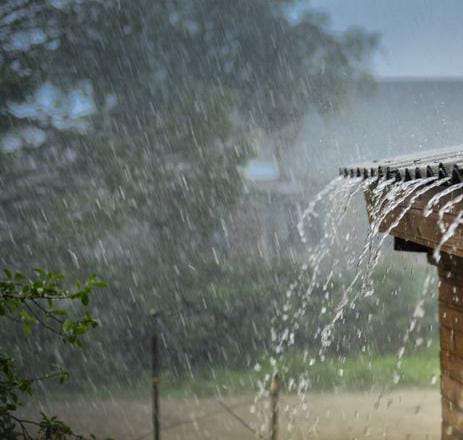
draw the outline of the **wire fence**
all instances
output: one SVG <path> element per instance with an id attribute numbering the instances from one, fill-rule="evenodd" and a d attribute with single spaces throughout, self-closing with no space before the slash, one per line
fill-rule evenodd
<path id="1" fill-rule="evenodd" d="M 151 437 L 155 440 L 161 440 L 161 433 L 168 431 L 190 424 L 196 424 L 200 421 L 207 421 L 221 415 L 227 415 L 236 421 L 246 430 L 256 438 L 264 440 L 266 438 L 253 427 L 242 417 L 235 410 L 252 405 L 252 401 L 242 402 L 238 404 L 230 405 L 226 404 L 223 400 L 217 398 L 215 402 L 221 409 L 193 418 L 181 420 L 166 426 L 160 425 L 160 403 L 158 386 L 159 382 L 159 365 L 156 360 L 158 353 L 156 346 L 156 339 L 154 336 L 153 341 L 153 373 L 157 373 L 153 378 L 153 399 L 152 403 L 153 417 L 153 429 L 146 433 L 133 439 L 134 440 L 144 440 Z M 270 388 L 270 411 L 269 438 L 272 440 L 278 440 L 279 399 L 281 387 L 281 383 L 278 375 L 274 375 Z"/>
<path id="2" fill-rule="evenodd" d="M 241 417 L 234 411 L 237 409 L 252 405 L 252 401 L 240 403 L 241 404 L 228 405 L 218 398 L 216 402 L 222 409 L 210 412 L 206 414 L 190 419 L 181 420 L 165 426 L 161 426 L 160 431 L 162 433 L 190 424 L 195 424 L 199 421 L 206 421 L 211 420 L 218 416 L 227 414 L 236 420 L 248 431 L 258 438 L 263 438 L 260 434 Z M 133 440 L 144 440 L 154 436 L 154 428 L 152 430 L 132 439 Z"/>

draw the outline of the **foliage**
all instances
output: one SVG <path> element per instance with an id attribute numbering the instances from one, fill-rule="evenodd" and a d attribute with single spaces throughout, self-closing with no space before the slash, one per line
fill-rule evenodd
<path id="1" fill-rule="evenodd" d="M 112 315 L 99 314 L 103 326 L 94 336 L 83 367 L 77 353 L 62 347 L 56 348 L 45 334 L 30 334 L 31 348 L 22 352 L 22 359 L 17 361 L 23 370 L 33 361 L 36 368 L 43 369 L 61 359 L 71 372 L 71 380 L 61 387 L 65 392 L 95 383 L 99 385 L 92 391 L 100 393 L 102 388 L 133 387 L 139 382 L 145 386 L 141 379 L 150 368 L 149 343 L 153 330 L 160 335 L 162 367 L 172 381 L 180 383 L 188 376 L 202 377 L 205 371 L 212 369 L 218 373 L 222 370 L 251 371 L 257 363 L 265 364 L 274 351 L 269 337 L 274 324 L 271 319 L 283 310 L 286 289 L 300 273 L 299 265 L 290 260 L 278 260 L 267 262 L 260 259 L 247 258 L 220 264 L 213 262 L 191 268 L 182 285 L 168 289 L 151 290 L 152 295 L 143 302 L 129 292 L 112 295 L 120 286 L 112 286 L 111 299 L 103 293 L 94 298 L 91 304 L 99 308 L 107 307 L 109 302 L 116 302 L 120 312 Z M 332 346 L 325 355 L 335 363 L 359 355 L 374 359 L 386 356 L 397 360 L 398 347 L 404 346 L 406 354 L 427 346 L 436 339 L 436 302 L 434 297 L 423 297 L 423 282 L 427 271 L 419 268 L 414 270 L 399 258 L 380 265 L 375 273 L 375 295 L 358 303 L 355 308 L 349 309 L 349 325 L 338 324 L 335 329 Z M 320 330 L 329 317 L 329 310 L 334 308 L 342 284 L 336 283 L 332 288 L 333 297 L 327 300 L 323 289 L 317 287 L 311 296 L 307 313 L 296 331 L 294 348 L 285 354 L 285 365 L 292 365 L 292 358 L 316 358 L 320 343 Z M 423 300 L 424 315 L 418 319 L 408 340 L 404 342 L 416 304 Z M 310 268 L 291 304 L 296 307 L 310 280 Z M 19 337 L 15 342 L 13 327 L 8 345 L 12 350 L 16 343 L 25 346 Z M 33 348 L 37 344 L 43 346 L 40 359 L 32 358 Z M 126 321 L 127 316 L 138 316 L 136 326 Z M 149 291 L 150 287 L 138 281 L 138 289 Z M 48 392 L 55 391 L 51 382 L 47 387 Z M 320 314 L 323 308 L 327 309 L 326 314 Z M 100 331 L 110 327 L 110 332 Z"/>
<path id="2" fill-rule="evenodd" d="M 189 274 L 168 289 L 151 290 L 151 296 L 142 301 L 137 292 L 111 296 L 111 302 L 116 301 L 120 312 L 110 316 L 100 315 L 105 328 L 111 327 L 110 334 L 100 331 L 96 335 L 84 368 L 76 368 L 72 375 L 80 379 L 79 384 L 90 378 L 102 386 L 112 386 L 113 381 L 129 387 L 150 368 L 149 343 L 153 331 L 158 332 L 161 342 L 161 354 L 163 369 L 179 379 L 211 367 L 215 369 L 252 369 L 256 363 L 272 355 L 274 348 L 270 336 L 279 323 L 290 325 L 279 314 L 284 312 L 285 294 L 288 287 L 301 273 L 298 265 L 291 260 L 278 260 L 267 262 L 260 259 L 249 258 L 229 261 L 226 265 L 210 261 L 201 266 L 191 267 Z M 334 330 L 332 344 L 326 353 L 327 357 L 340 358 L 362 354 L 374 357 L 395 354 L 402 345 L 406 351 L 427 346 L 436 339 L 436 303 L 430 286 L 429 297 L 423 296 L 423 286 L 426 273 L 424 268 L 413 268 L 398 257 L 396 263 L 388 261 L 380 265 L 375 273 L 375 294 L 347 307 L 345 319 L 349 319 L 349 326 L 340 321 Z M 327 298 L 321 286 L 314 290 L 306 306 L 307 312 L 294 329 L 294 351 L 316 354 L 320 346 L 320 331 L 328 321 L 342 293 L 342 284 L 338 281 L 330 287 L 331 297 Z M 306 272 L 292 298 L 291 304 L 296 310 L 300 309 L 311 274 L 310 267 Z M 74 354 L 60 350 L 60 354 L 71 368 L 79 363 Z M 423 299 L 423 315 L 412 325 L 414 310 Z M 96 305 L 101 300 L 101 308 L 109 302 L 103 294 L 94 300 Z M 136 325 L 127 324 L 126 316 L 138 316 Z M 138 289 L 149 291 L 150 287 L 138 280 Z M 53 352 L 47 358 L 44 352 L 43 361 L 53 362 Z M 404 339 L 411 327 L 409 338 Z M 71 380 L 67 387 L 74 386 Z"/>
<path id="3" fill-rule="evenodd" d="M 249 128 L 256 126 L 272 131 L 302 117 L 309 105 L 322 109 L 335 108 L 343 93 L 364 72 L 360 61 L 368 58 L 375 45 L 375 37 L 361 32 L 333 36 L 316 14 L 306 14 L 295 23 L 290 20 L 280 1 L 230 2 L 222 1 L 180 2 L 136 0 L 119 7 L 112 1 L 71 1 L 44 3 L 41 15 L 53 23 L 56 45 L 37 44 L 34 48 L 48 61 L 37 66 L 43 77 L 70 91 L 83 80 L 91 83 L 97 111 L 90 119 L 93 128 L 79 137 L 62 132 L 50 134 L 47 144 L 37 150 L 18 153 L 19 159 L 5 158 L 5 181 L 14 182 L 31 172 L 35 180 L 29 192 L 17 191 L 20 186 L 8 185 L 12 190 L 2 208 L 4 220 L 14 229 L 16 248 L 31 247 L 33 251 L 54 246 L 58 259 L 49 264 L 68 266 L 74 263 L 68 251 L 70 247 L 78 259 L 88 260 L 92 255 L 91 244 L 99 240 L 108 248 L 114 241 L 136 240 L 138 252 L 133 258 L 142 261 L 155 259 L 158 274 L 168 267 L 161 262 L 166 256 L 181 270 L 193 260 L 211 256 L 211 246 L 219 247 L 213 237 L 227 221 L 227 216 L 239 197 L 242 183 L 237 168 L 249 155 L 248 141 Z M 24 168 L 31 158 L 40 175 Z M 36 218 L 33 226 L 25 224 L 31 210 Z M 44 206 L 38 207 L 31 194 L 37 194 Z M 47 211 L 46 221 L 40 220 L 39 210 Z M 150 236 L 154 246 L 146 246 L 145 234 Z M 146 268 L 139 268 L 138 279 L 147 273 Z M 20 55 L 26 59 L 31 55 L 25 48 Z M 50 200 L 50 189 L 61 196 Z M 35 23 L 31 17 L 26 25 L 33 23 L 41 30 L 41 22 Z M 15 2 L 6 2 L 5 9 L 14 8 Z M 62 242 L 70 243 L 73 238 L 72 246 L 63 249 Z M 27 118 L 28 123 L 38 123 L 34 118 Z"/>
<path id="4" fill-rule="evenodd" d="M 9 111 L 8 103 L 14 101 L 19 102 L 26 99 L 28 95 L 36 86 L 41 77 L 42 72 L 40 58 L 43 48 L 50 43 L 52 37 L 44 32 L 41 44 L 34 44 L 32 36 L 35 26 L 40 27 L 45 24 L 42 20 L 43 14 L 47 9 L 47 0 L 39 0 L 34 3 L 34 7 L 28 8 L 20 2 L 7 1 L 0 4 L 0 134 L 19 126 L 24 126 L 24 122 L 17 118 Z M 23 37 L 29 41 L 19 45 L 16 39 L 19 32 L 24 32 Z M 42 26 L 53 34 L 52 27 Z"/>
<path id="5" fill-rule="evenodd" d="M 204 269 L 194 274 L 191 283 L 185 286 L 185 290 L 194 304 L 203 304 L 189 320 L 185 315 L 186 328 L 169 320 L 168 329 L 178 334 L 183 353 L 191 353 L 190 361 L 194 365 L 206 365 L 213 359 L 215 365 L 253 367 L 255 361 L 265 353 L 272 353 L 269 336 L 278 322 L 294 331 L 294 349 L 311 352 L 320 346 L 321 329 L 331 320 L 332 313 L 343 292 L 343 278 L 351 279 L 353 274 L 340 274 L 340 280 L 334 277 L 329 289 L 331 295 L 327 298 L 324 286 L 317 286 L 308 298 L 304 295 L 311 281 L 311 268 L 307 269 L 303 276 L 292 260 L 277 260 L 270 263 L 250 259 L 246 261 L 235 262 L 220 268 L 212 266 L 209 273 Z M 375 292 L 373 296 L 348 305 L 344 318 L 335 328 L 332 343 L 326 354 L 332 356 L 351 356 L 357 353 L 370 353 L 375 356 L 396 352 L 401 347 L 425 346 L 436 337 L 436 304 L 433 288 L 424 289 L 427 272 L 424 268 L 415 268 L 398 258 L 395 262 L 386 260 L 374 272 Z M 284 305 L 286 289 L 299 275 L 299 283 L 292 297 L 291 306 L 294 310 L 301 310 L 303 302 L 307 302 L 305 315 L 296 322 L 291 323 L 282 317 L 284 313 L 295 316 L 293 309 L 287 310 Z M 411 321 L 419 303 L 422 310 L 413 325 Z M 410 329 L 412 333 L 404 340 Z"/>
<path id="6" fill-rule="evenodd" d="M 368 391 L 374 389 L 388 390 L 396 388 L 411 387 L 432 387 L 438 385 L 440 372 L 438 351 L 435 346 L 427 349 L 415 350 L 406 354 L 398 367 L 398 357 L 393 354 L 368 356 L 363 354 L 342 358 L 329 357 L 322 362 L 311 362 L 312 358 L 297 350 L 287 354 L 286 359 L 288 367 L 286 374 L 282 378 L 284 382 L 285 392 L 296 392 L 296 388 L 299 378 L 308 378 L 311 392 L 326 392 L 336 390 Z M 165 395 L 171 397 L 211 396 L 219 393 L 223 395 L 232 394 L 254 393 L 259 390 L 258 384 L 266 374 L 272 375 L 273 368 L 270 362 L 262 362 L 258 370 L 250 369 L 224 369 L 218 368 L 202 370 L 192 378 L 187 376 L 180 380 L 167 374 L 163 375 L 163 383 L 162 390 Z M 142 393 L 144 389 L 137 389 L 136 393 Z"/>
<path id="7" fill-rule="evenodd" d="M 175 97 L 180 100 L 194 98 L 201 100 L 200 92 L 205 88 L 231 90 L 242 115 L 271 131 L 285 126 L 288 122 L 301 117 L 310 103 L 322 112 L 335 109 L 346 90 L 366 73 L 365 64 L 377 44 L 377 36 L 356 29 L 336 36 L 329 29 L 326 18 L 308 11 L 295 21 L 289 18 L 286 5 L 278 1 L 256 0 L 252 2 L 241 0 L 235 2 L 207 0 L 181 2 L 137 0 L 118 8 L 110 1 L 71 3 L 72 9 L 67 18 L 68 29 L 62 35 L 60 48 L 52 53 L 55 72 L 53 76 L 65 84 L 72 80 L 90 79 L 95 88 L 97 102 L 103 107 L 107 93 L 115 93 L 119 100 L 115 117 L 120 129 L 139 131 L 129 123 L 138 117 L 141 127 L 150 127 L 152 115 L 164 119 L 163 106 Z M 71 70 L 63 61 L 69 60 L 78 52 L 86 62 L 76 63 Z M 296 8 L 299 1 L 292 1 L 292 6 Z"/>
<path id="8" fill-rule="evenodd" d="M 415 343 L 425 345 L 435 337 L 437 326 L 437 302 L 435 296 L 436 289 L 432 285 L 426 286 L 427 278 L 430 274 L 430 269 L 422 266 L 414 267 L 411 263 L 401 256 L 390 258 L 384 257 L 372 275 L 374 286 L 374 294 L 368 297 L 362 297 L 356 300 L 351 300 L 345 310 L 344 316 L 336 326 L 332 350 L 336 353 L 343 355 L 359 351 L 368 351 L 375 354 L 385 354 L 393 352 L 404 346 L 409 347 Z M 328 310 L 335 308 L 341 294 L 334 293 L 332 301 L 325 305 Z M 404 340 L 411 327 L 413 332 L 413 340 Z M 412 326 L 412 321 L 419 308 L 419 314 L 416 320 L 416 326 Z M 322 326 L 325 320 L 320 319 L 317 325 Z M 353 274 L 347 274 L 347 280 L 352 278 Z M 361 287 L 355 286 L 354 292 Z M 330 313 L 325 316 L 330 320 Z M 338 292 L 343 285 L 339 284 Z"/>
<path id="9" fill-rule="evenodd" d="M 285 393 L 298 392 L 295 387 L 300 379 L 309 379 L 309 392 L 354 391 L 388 390 L 407 387 L 438 387 L 440 373 L 438 341 L 434 341 L 431 347 L 408 349 L 399 362 L 397 353 L 386 354 L 360 353 L 348 356 L 330 356 L 320 362 L 315 352 L 306 353 L 298 348 L 285 354 L 286 372 L 282 377 Z M 258 368 L 238 367 L 233 368 L 209 365 L 190 374 L 179 377 L 168 370 L 163 372 L 160 393 L 167 398 L 194 398 L 221 395 L 252 395 L 259 390 L 259 382 L 268 375 L 272 375 L 274 367 L 267 358 L 258 364 Z M 145 386 L 152 374 L 148 371 L 128 386 L 121 386 L 118 382 L 95 388 L 81 388 L 84 398 L 93 399 L 102 399 L 120 397 L 129 400 L 147 396 L 150 390 Z M 67 391 L 56 390 L 53 395 L 58 399 L 67 399 Z"/>
<path id="10" fill-rule="evenodd" d="M 227 229 L 242 192 L 242 181 L 239 169 L 253 153 L 251 138 L 256 127 L 273 137 L 290 124 L 298 124 L 309 107 L 323 113 L 339 108 L 348 90 L 365 80 L 367 62 L 376 45 L 377 36 L 358 31 L 334 35 L 323 17 L 309 12 L 292 21 L 286 9 L 298 2 L 201 0 L 183 2 L 136 0 L 121 3 L 110 0 L 17 1 L 7 0 L 2 7 L 2 24 L 12 36 L 33 26 L 36 32 L 46 29 L 53 41 L 39 39 L 7 54 L 12 66 L 20 58 L 29 68 L 27 77 L 8 67 L 23 95 L 3 95 L 1 135 L 17 128 L 11 118 L 22 124 L 38 126 L 47 133 L 47 141 L 39 148 L 27 148 L 0 154 L 3 192 L 0 196 L 0 220 L 9 230 L 0 239 L 3 250 L 0 262 L 8 266 L 28 264 L 38 254 L 49 267 L 78 276 L 88 267 L 95 267 L 112 279 L 111 302 L 102 296 L 94 302 L 95 312 L 105 325 L 99 335 L 101 346 L 118 354 L 102 360 L 98 352 L 88 361 L 88 369 L 103 378 L 137 374 L 137 367 L 144 367 L 145 343 L 152 329 L 151 309 L 170 347 L 165 349 L 168 365 L 180 370 L 203 363 L 209 358 L 247 362 L 240 354 L 238 340 L 256 351 L 267 335 L 269 313 L 281 303 L 280 279 L 271 272 L 277 269 L 257 261 L 246 267 L 227 259 Z M 75 134 L 45 118 L 15 116 L 10 103 L 23 104 L 46 80 L 66 91 L 89 86 L 96 110 L 87 120 L 87 129 Z M 18 9 L 23 18 L 12 26 L 7 18 Z M 70 364 L 75 354 L 63 349 L 63 355 Z M 0 89 L 9 79 L 0 72 Z M 38 18 L 28 10 L 31 5 L 39 9 Z M 282 150 L 288 147 L 286 139 L 278 139 Z M 295 270 L 287 270 L 280 278 L 286 280 Z"/>
<path id="11" fill-rule="evenodd" d="M 97 326 L 97 322 L 88 311 L 78 313 L 69 306 L 78 301 L 87 310 L 92 292 L 95 288 L 105 286 L 105 282 L 92 275 L 82 286 L 79 282 L 72 291 L 63 287 L 63 275 L 36 269 L 32 278 L 27 278 L 22 272 L 13 272 L 6 269 L 0 283 L 0 319 L 12 321 L 21 326 L 25 337 L 30 336 L 39 326 L 45 329 L 63 342 L 78 348 L 82 347 L 84 334 Z M 53 371 L 37 377 L 25 377 L 17 366 L 17 361 L 4 352 L 4 347 L 0 347 L 0 437 L 6 439 L 32 438 L 31 428 L 46 438 L 64 439 L 69 438 L 84 438 L 73 433 L 69 427 L 54 417 L 49 417 L 42 413 L 40 421 L 26 420 L 16 413 L 24 404 L 24 399 L 33 395 L 33 384 L 54 378 L 63 383 L 68 379 L 69 373 L 61 367 L 56 367 Z M 7 339 L 7 332 L 3 333 L 2 340 Z M 28 362 L 35 362 L 31 357 Z M 2 324 L 2 330 L 6 327 Z"/>

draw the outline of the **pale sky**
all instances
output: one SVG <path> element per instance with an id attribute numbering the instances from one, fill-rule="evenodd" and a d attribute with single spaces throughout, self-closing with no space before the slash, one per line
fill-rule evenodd
<path id="1" fill-rule="evenodd" d="M 369 30 L 379 32 L 382 36 L 382 47 L 374 62 L 374 72 L 380 76 L 391 77 L 463 77 L 463 0 L 311 0 L 307 3 L 317 9 L 327 12 L 331 17 L 332 29 L 343 30 L 350 26 L 361 26 Z"/>

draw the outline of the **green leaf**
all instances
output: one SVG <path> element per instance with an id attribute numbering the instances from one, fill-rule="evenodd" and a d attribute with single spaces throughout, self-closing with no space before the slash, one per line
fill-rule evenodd
<path id="1" fill-rule="evenodd" d="M 26 393 L 31 394 L 31 381 L 29 380 L 24 379 L 19 382 L 18 387 L 21 391 Z"/>
<path id="2" fill-rule="evenodd" d="M 82 293 L 80 298 L 83 305 L 87 306 L 89 303 L 89 296 L 87 292 L 84 292 Z"/>
<path id="3" fill-rule="evenodd" d="M 26 336 L 30 335 L 32 331 L 32 329 L 37 323 L 37 319 L 24 310 L 19 311 L 19 315 L 22 321 L 23 325 L 23 331 Z"/>
<path id="4" fill-rule="evenodd" d="M 30 336 L 30 335 L 32 332 L 32 325 L 29 323 L 24 323 L 23 326 L 23 331 L 25 335 L 26 336 Z"/>
<path id="5" fill-rule="evenodd" d="M 63 324 L 62 328 L 65 333 L 72 333 L 75 326 L 75 323 L 71 320 L 67 319 Z"/>
<path id="6" fill-rule="evenodd" d="M 69 380 L 70 375 L 68 371 L 64 370 L 60 371 L 59 382 L 62 384 L 67 381 Z"/>
<path id="7" fill-rule="evenodd" d="M 22 273 L 18 272 L 16 272 L 14 278 L 16 282 L 20 282 L 25 280 L 26 278 Z"/>

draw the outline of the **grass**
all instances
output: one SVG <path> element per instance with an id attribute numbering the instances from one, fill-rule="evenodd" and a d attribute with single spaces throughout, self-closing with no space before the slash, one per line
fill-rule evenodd
<path id="1" fill-rule="evenodd" d="M 395 354 L 372 358 L 365 356 L 342 360 L 332 359 L 311 364 L 310 360 L 299 354 L 294 354 L 286 358 L 283 378 L 287 390 L 294 391 L 294 383 L 302 376 L 310 381 L 310 390 L 317 392 L 336 390 L 347 390 L 351 391 L 368 390 L 374 388 L 429 387 L 438 386 L 440 373 L 438 348 L 431 348 L 405 356 L 399 366 Z M 162 380 L 162 395 L 172 397 L 205 396 L 217 394 L 232 394 L 255 393 L 258 388 L 258 383 L 273 371 L 269 363 L 265 362 L 259 370 L 243 371 L 217 369 L 199 372 L 194 378 L 174 379 L 165 374 Z"/>
<path id="2" fill-rule="evenodd" d="M 310 357 L 305 357 L 298 352 L 286 356 L 282 371 L 282 376 L 286 392 L 295 392 L 295 385 L 301 376 L 310 382 L 309 392 L 346 391 L 362 391 L 374 389 L 389 389 L 409 387 L 432 387 L 438 385 L 440 372 L 438 347 L 428 349 L 405 355 L 399 367 L 397 365 L 397 356 L 389 355 L 378 357 L 362 356 L 344 359 L 328 359 L 323 362 L 310 363 Z M 255 394 L 259 388 L 259 383 L 272 374 L 273 368 L 267 359 L 257 370 L 253 368 L 245 370 L 229 370 L 222 368 L 203 369 L 192 376 L 180 378 L 174 377 L 164 370 L 161 376 L 161 397 L 179 398 L 204 397 L 219 395 L 227 396 L 249 394 Z M 78 393 L 83 399 L 88 398 L 106 399 L 116 397 L 135 399 L 148 396 L 151 392 L 151 378 L 148 372 L 130 383 L 115 383 L 109 386 L 80 386 Z M 67 399 L 71 391 L 51 390 L 55 399 Z"/>

